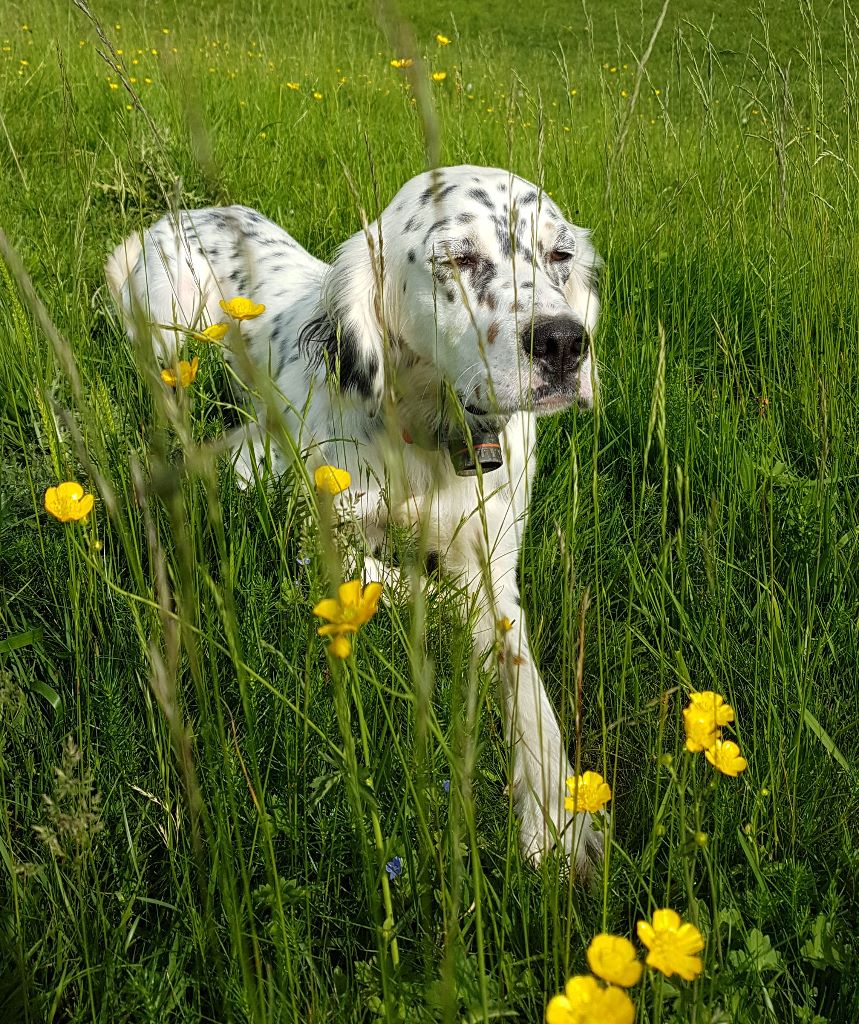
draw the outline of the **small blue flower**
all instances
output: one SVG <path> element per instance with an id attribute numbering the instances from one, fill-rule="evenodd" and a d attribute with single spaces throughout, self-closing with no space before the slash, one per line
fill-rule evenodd
<path id="1" fill-rule="evenodd" d="M 449 778 L 442 781 L 442 786 L 446 794 L 450 794 L 450 782 Z"/>
<path id="2" fill-rule="evenodd" d="M 396 856 L 385 865 L 385 869 L 391 882 L 393 882 L 402 874 L 403 866 L 402 858 L 400 856 Z"/>
<path id="3" fill-rule="evenodd" d="M 308 556 L 298 556 L 297 561 L 300 565 L 305 566 L 309 565 L 311 562 L 311 558 Z"/>

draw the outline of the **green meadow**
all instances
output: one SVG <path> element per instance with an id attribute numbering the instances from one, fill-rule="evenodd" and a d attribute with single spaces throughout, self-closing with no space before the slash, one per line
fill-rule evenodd
<path id="1" fill-rule="evenodd" d="M 632 4 L 390 2 L 343 0 L 157 2 L 0 0 L 0 958 L 0 1020 L 12 1022 L 539 1022 L 570 976 L 587 973 L 586 949 L 597 932 L 629 937 L 644 960 L 636 925 L 671 907 L 703 935 L 702 973 L 689 982 L 649 967 L 630 993 L 638 1024 L 852 1024 L 859 1019 L 859 158 L 859 20 L 849 2 Z M 164 387 L 150 356 L 127 341 L 111 307 L 101 268 L 113 245 L 172 206 L 239 202 L 262 210 L 322 259 L 382 209 L 402 184 L 434 161 L 502 166 L 539 183 L 593 238 L 603 257 L 599 406 L 540 421 L 539 473 L 519 576 L 535 653 L 579 771 L 598 770 L 611 785 L 605 860 L 584 880 L 552 853 L 535 869 L 520 857 L 494 656 L 472 649 L 456 585 L 444 579 L 380 607 L 343 663 L 329 657 L 312 612 L 337 573 L 330 527 L 300 466 L 247 492 L 237 488 L 221 438 L 237 424 L 229 371 L 216 345 L 196 345 L 201 369 L 189 389 Z M 691 691 L 718 691 L 736 712 L 725 732 L 749 762 L 735 778 L 686 750 L 683 714 Z M 96 498 L 87 520 L 63 525 L 44 510 L 45 489 L 76 479 Z"/>

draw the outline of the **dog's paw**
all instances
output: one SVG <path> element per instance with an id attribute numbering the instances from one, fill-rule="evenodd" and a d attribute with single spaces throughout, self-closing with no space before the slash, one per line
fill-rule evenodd
<path id="1" fill-rule="evenodd" d="M 364 555 L 361 576 L 364 585 L 373 582 L 382 583 L 383 589 L 382 601 L 389 606 L 395 598 L 398 593 L 405 585 L 400 570 L 396 567 L 382 561 L 371 555 Z"/>
<path id="2" fill-rule="evenodd" d="M 382 583 L 384 588 L 382 600 L 388 606 L 410 603 L 414 597 L 413 589 L 416 585 L 425 595 L 430 592 L 433 585 L 425 576 L 411 576 L 408 571 L 372 555 L 364 555 L 361 574 L 363 583 L 376 582 Z"/>
<path id="3" fill-rule="evenodd" d="M 556 847 L 563 851 L 566 858 L 575 869 L 576 877 L 586 877 L 594 866 L 601 860 L 604 852 L 603 821 L 588 813 L 571 814 L 565 811 L 561 795 L 557 812 L 547 814 L 531 787 L 521 785 L 516 787 L 517 795 L 516 807 L 520 822 L 519 842 L 522 855 L 534 868 L 538 867 L 546 854 Z"/>

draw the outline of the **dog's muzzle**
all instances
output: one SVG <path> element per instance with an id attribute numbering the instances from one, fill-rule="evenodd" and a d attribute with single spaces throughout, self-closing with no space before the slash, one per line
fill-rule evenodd
<path id="1" fill-rule="evenodd" d="M 589 340 L 582 323 L 572 316 L 555 316 L 536 319 L 522 331 L 521 344 L 526 356 L 540 366 L 543 377 L 561 385 L 577 372 L 588 351 Z"/>

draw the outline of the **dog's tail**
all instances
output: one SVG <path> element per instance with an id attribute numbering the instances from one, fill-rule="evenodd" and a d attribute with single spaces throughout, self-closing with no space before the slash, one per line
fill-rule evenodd
<path id="1" fill-rule="evenodd" d="M 141 257 L 143 246 L 139 233 L 133 233 L 117 245 L 108 258 L 105 267 L 105 275 L 110 293 L 116 307 L 128 328 L 131 311 L 131 296 L 129 292 L 129 277 L 132 269 Z"/>

